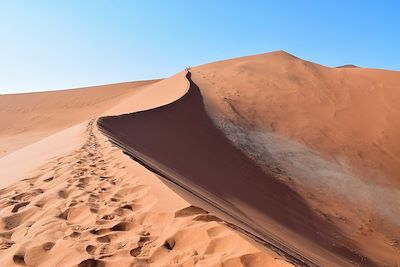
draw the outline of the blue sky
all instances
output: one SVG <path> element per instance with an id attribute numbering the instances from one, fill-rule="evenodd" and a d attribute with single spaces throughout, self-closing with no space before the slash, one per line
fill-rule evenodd
<path id="1" fill-rule="evenodd" d="M 122 1 L 77 1 L 32 1 L 0 0 L 0 93 L 24 92 L 57 89 L 163 77 L 171 75 L 187 67 L 229 58 L 278 50 L 285 50 L 299 57 L 328 66 L 335 66 L 349 63 L 369 67 L 400 70 L 400 1 L 319 1 L 315 0 L 269 1 Z"/>

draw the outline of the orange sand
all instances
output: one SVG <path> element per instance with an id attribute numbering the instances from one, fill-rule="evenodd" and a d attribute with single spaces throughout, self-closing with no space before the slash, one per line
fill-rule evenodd
<path id="1" fill-rule="evenodd" d="M 39 141 L 21 148 L 10 146 L 10 151 L 0 159 L 0 178 L 4 187 L 0 192 L 0 258 L 1 266 L 25 265 L 30 266 L 222 266 L 292 266 L 274 252 L 258 248 L 225 226 L 224 222 L 202 210 L 192 206 L 163 184 L 153 173 L 130 159 L 98 132 L 92 119 L 101 113 L 110 115 L 130 112 L 167 104 L 184 95 L 187 89 L 187 84 L 182 73 L 168 79 L 139 88 L 134 84 L 113 93 L 114 89 L 95 91 L 99 103 L 87 89 L 64 91 L 60 99 L 55 92 L 31 94 L 32 99 L 41 97 L 35 108 L 25 103 L 22 113 L 27 117 L 31 109 L 42 119 L 40 124 L 20 119 L 18 112 L 10 111 L 6 115 L 15 115 L 15 119 L 10 121 L 7 134 L 13 135 L 18 142 L 27 144 L 25 137 L 39 133 L 34 139 Z M 46 116 L 54 112 L 54 119 L 64 116 L 63 110 L 74 115 L 62 122 L 55 119 L 47 120 Z M 0 102 L 11 110 L 12 104 L 10 96 L 0 96 Z M 68 108 L 68 101 L 75 97 L 81 104 Z M 122 91 L 121 95 L 103 103 L 109 96 Z M 67 127 L 54 135 L 48 134 Z M 3 145 L 7 147 L 6 140 L 2 137 Z M 29 100 L 26 94 L 14 98 L 24 97 Z M 1 102 L 3 97 L 8 97 L 7 101 Z M 66 106 L 53 105 L 58 102 Z M 21 102 L 16 100 L 15 106 Z"/>
<path id="2" fill-rule="evenodd" d="M 231 141 L 268 172 L 273 171 L 277 178 L 288 184 L 303 196 L 315 210 L 328 220 L 340 226 L 355 243 L 349 246 L 381 264 L 393 265 L 399 264 L 400 254 L 398 243 L 400 232 L 400 110 L 396 107 L 400 106 L 400 72 L 365 68 L 331 68 L 303 60 L 282 51 L 212 63 L 192 68 L 193 79 L 201 89 L 209 115 Z"/>
<path id="3" fill-rule="evenodd" d="M 0 266 L 28 265 L 36 266 L 159 266 L 291 266 L 284 258 L 229 228 L 215 216 L 191 205 L 168 187 L 153 173 L 126 156 L 96 129 L 95 122 L 99 116 L 125 114 L 154 108 L 172 103 L 187 93 L 188 85 L 183 72 L 161 81 L 145 81 L 63 91 L 0 96 L 0 188 Z M 302 60 L 284 52 L 280 51 L 207 64 L 191 69 L 193 81 L 199 86 L 209 117 L 233 144 L 263 169 L 301 195 L 313 211 L 323 219 L 339 228 L 346 237 L 348 248 L 361 255 L 365 255 L 378 266 L 400 264 L 400 209 L 400 109 L 400 72 L 346 66 L 342 68 L 330 68 Z M 300 249 L 311 250 L 315 244 Z"/>

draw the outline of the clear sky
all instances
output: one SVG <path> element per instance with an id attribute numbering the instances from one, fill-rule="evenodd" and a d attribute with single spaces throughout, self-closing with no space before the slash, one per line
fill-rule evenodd
<path id="1" fill-rule="evenodd" d="M 0 93 L 48 90 L 163 77 L 171 75 L 187 67 L 229 58 L 278 50 L 285 50 L 301 58 L 329 66 L 335 66 L 349 63 L 369 67 L 400 70 L 400 1 L 337 0 L 327 1 L 318 0 L 240 1 L 205 0 L 199 1 L 133 1 L 70 0 L 28 1 L 0 0 Z"/>

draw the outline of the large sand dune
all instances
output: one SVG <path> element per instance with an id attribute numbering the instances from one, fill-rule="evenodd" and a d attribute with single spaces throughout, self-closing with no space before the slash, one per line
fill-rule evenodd
<path id="1" fill-rule="evenodd" d="M 154 109 L 120 116 L 104 117 L 99 120 L 100 129 L 128 152 L 132 156 L 162 176 L 170 182 L 180 187 L 190 202 L 198 201 L 200 206 L 213 211 L 223 218 L 280 250 L 286 253 L 300 264 L 326 266 L 350 266 L 355 263 L 372 265 L 366 256 L 362 256 L 345 246 L 351 242 L 332 225 L 321 216 L 311 211 L 302 198 L 288 186 L 262 170 L 229 142 L 214 125 L 206 114 L 199 89 L 192 81 L 188 93 L 183 97 L 169 105 Z"/>
<path id="2" fill-rule="evenodd" d="M 63 109 L 74 114 L 60 126 L 57 121 L 44 119 L 37 125 L 17 118 L 22 114 L 16 114 L 15 121 L 10 121 L 9 130 L 22 128 L 24 123 L 34 128 L 25 128 L 28 135 L 35 131 L 39 132 L 41 140 L 9 153 L 0 159 L 0 175 L 2 187 L 8 185 L 0 191 L 0 266 L 9 266 L 195 266 L 287 266 L 291 266 L 272 250 L 261 250 L 236 233 L 226 227 L 225 223 L 201 209 L 192 206 L 162 183 L 153 173 L 130 159 L 98 132 L 92 118 L 101 114 L 118 114 L 138 111 L 165 105 L 183 96 L 189 88 L 183 72 L 165 80 L 138 87 L 136 83 L 121 89 L 122 96 L 111 87 L 106 90 L 88 92 L 83 89 L 66 91 L 59 95 L 52 93 L 48 96 L 31 94 L 32 99 L 41 98 L 40 102 L 35 105 L 39 117 L 48 116 L 55 107 L 55 118 L 62 116 L 63 106 L 53 106 L 53 102 L 68 104 L 69 99 L 76 99 L 83 104 Z M 25 111 L 31 109 L 27 95 L 7 97 L 6 106 L 19 105 L 21 97 L 28 102 L 23 106 Z M 73 126 L 49 136 L 46 129 L 58 130 L 73 125 Z M 26 143 L 25 134 L 15 135 L 16 140 Z M 111 103 L 103 101 L 116 94 Z M 12 117 L 13 111 L 6 114 Z M 86 115 L 85 110 L 91 110 Z"/>
<path id="3" fill-rule="evenodd" d="M 356 68 L 330 68 L 300 59 L 282 51 L 206 64 L 192 69 L 193 79 L 201 89 L 209 115 L 230 140 L 267 172 L 273 172 L 276 178 L 283 181 L 299 192 L 312 207 L 329 220 L 340 226 L 355 242 L 360 252 L 389 265 L 398 264 L 399 254 L 398 246 L 400 214 L 400 108 L 400 72 L 374 69 Z"/>
<path id="4" fill-rule="evenodd" d="M 400 127 L 398 123 L 400 119 L 400 94 L 399 90 L 400 72 L 373 69 L 355 68 L 330 68 L 300 59 L 281 51 L 218 62 L 200 66 L 192 69 L 194 81 L 198 84 L 205 96 L 206 104 L 214 118 L 234 121 L 237 126 L 278 134 L 305 145 L 321 153 L 324 158 L 347 167 L 361 179 L 370 183 L 388 186 L 400 186 L 400 180 Z"/>
<path id="5" fill-rule="evenodd" d="M 45 137 L 82 122 L 100 115 L 126 97 L 138 91 L 133 89 L 156 82 L 157 81 L 141 81 L 107 85 L 75 89 L 34 93 L 0 95 L 0 130 L 0 157 L 10 153 L 29 144 L 33 143 Z"/>
<path id="6" fill-rule="evenodd" d="M 192 83 L 185 78 L 186 71 L 163 80 L 127 83 L 62 91 L 0 96 L 0 169 L 0 266 L 287 266 L 294 265 L 324 266 L 395 266 L 400 264 L 399 198 L 400 174 L 400 110 L 400 72 L 360 68 L 350 65 L 339 68 L 330 68 L 302 60 L 284 52 L 280 51 L 207 64 L 190 69 Z M 120 148 L 112 144 L 96 127 L 96 119 L 107 115 L 99 120 L 100 127 Z"/>

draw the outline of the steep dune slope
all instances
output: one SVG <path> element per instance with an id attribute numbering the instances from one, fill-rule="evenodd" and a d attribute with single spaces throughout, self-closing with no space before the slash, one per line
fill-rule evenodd
<path id="1" fill-rule="evenodd" d="M 234 224 L 244 231 L 253 235 L 275 249 L 285 253 L 299 264 L 325 266 L 351 266 L 356 263 L 374 266 L 365 255 L 359 255 L 355 247 L 349 247 L 352 243 L 331 224 L 318 214 L 311 211 L 303 199 L 286 185 L 260 169 L 230 143 L 213 124 L 205 112 L 199 88 L 192 82 L 187 94 L 178 100 L 168 105 L 154 109 L 119 116 L 101 117 L 98 122 L 100 129 L 134 158 L 160 175 L 179 190 L 189 201 L 214 212 L 226 220 Z"/>
<path id="2" fill-rule="evenodd" d="M 399 252 L 398 247 L 400 212 L 400 122 L 400 89 L 400 72 L 358 68 L 329 68 L 303 60 L 282 51 L 212 63 L 192 68 L 193 79 L 199 86 L 203 95 L 208 113 L 215 123 L 235 145 L 261 166 L 267 172 L 273 172 L 276 178 L 282 180 L 300 193 L 311 206 L 329 220 L 340 226 L 370 256 L 381 260 L 385 263 L 398 264 Z"/>
<path id="3" fill-rule="evenodd" d="M 188 83 L 185 77 L 185 72 L 179 72 L 177 74 L 160 81 L 150 84 L 138 91 L 134 94 L 126 96 L 122 99 L 110 109 L 109 109 L 102 114 L 103 116 L 112 115 L 118 115 L 135 112 L 151 109 L 166 105 L 180 98 L 187 92 L 188 88 Z"/>
<path id="4" fill-rule="evenodd" d="M 276 256 L 261 252 L 237 234 L 229 230 L 223 224 L 212 219 L 205 211 L 190 205 L 172 192 L 159 181 L 155 175 L 130 159 L 108 141 L 89 123 L 85 129 L 87 137 L 81 147 L 72 152 L 49 161 L 32 175 L 0 191 L 0 266 L 111 266 L 172 266 L 181 264 L 185 266 L 244 266 L 258 266 L 263 263 L 272 266 L 292 266 Z"/>
<path id="5" fill-rule="evenodd" d="M 132 82 L 76 89 L 47 92 L 0 95 L 0 135 L 1 140 L 0 145 L 0 157 L 18 149 L 26 145 L 37 141 L 49 135 L 99 115 L 103 112 L 110 108 L 127 95 L 135 93 L 133 89 L 156 82 L 156 80 L 152 81 L 148 81 Z"/>
<path id="6" fill-rule="evenodd" d="M 121 266 L 132 264 L 151 266 L 180 265 L 195 266 L 290 266 L 281 257 L 300 265 L 343 266 L 395 266 L 400 264 L 400 138 L 400 72 L 349 67 L 343 68 L 329 68 L 302 60 L 283 51 L 206 64 L 191 69 L 191 90 L 183 72 L 161 81 L 137 82 L 55 92 L 0 96 L 0 170 L 1 187 L 14 181 L 14 184 L 0 190 L 0 262 L 6 266 L 20 265 L 43 266 L 58 264 L 65 266 Z M 104 132 L 135 159 L 131 160 L 97 131 L 95 121 L 97 116 L 110 116 L 99 119 L 99 124 Z M 227 227 L 235 229 L 248 239 L 264 244 L 262 252 Z M 218 216 L 213 215 L 189 204 L 200 206 Z"/>
<path id="7" fill-rule="evenodd" d="M 273 251 L 261 251 L 234 232 L 228 229 L 225 224 L 204 210 L 192 206 L 168 188 L 150 171 L 133 161 L 98 132 L 95 126 L 95 119 L 89 121 L 88 117 L 100 114 L 118 114 L 155 108 L 174 101 L 186 93 L 188 85 L 183 72 L 172 77 L 133 90 L 119 95 L 117 91 L 75 90 L 72 99 L 70 94 L 63 95 L 65 100 L 49 95 L 47 99 L 64 104 L 54 109 L 54 116 L 38 125 L 23 119 L 15 121 L 10 125 L 17 128 L 27 125 L 28 135 L 31 127 L 41 134 L 46 134 L 47 127 L 55 131 L 63 109 L 73 114 L 62 126 L 76 123 L 72 127 L 43 138 L 38 142 L 26 146 L 0 158 L 0 187 L 4 186 L 3 182 L 14 183 L 0 190 L 0 266 L 170 266 L 261 266 L 292 266 Z M 51 103 L 42 105 L 25 97 L 24 110 L 34 110 L 43 121 L 45 116 L 52 115 Z M 82 106 L 73 101 L 70 108 L 66 108 L 67 102 L 75 98 Z M 16 140 L 27 142 L 24 135 L 16 135 Z M 100 96 L 104 93 L 112 98 L 110 103 Z M 37 96 L 32 94 L 32 99 L 37 101 Z M 85 121 L 76 125 L 79 120 Z"/>
<path id="8" fill-rule="evenodd" d="M 335 162 L 345 164 L 362 179 L 372 183 L 394 186 L 400 185 L 400 143 L 398 137 L 400 133 L 400 110 L 396 107 L 400 106 L 400 72 L 357 68 L 347 68 L 343 69 L 329 68 L 302 60 L 284 52 L 275 52 L 213 63 L 193 68 L 193 78 L 198 84 L 206 98 L 206 104 L 216 117 L 222 117 L 233 121 L 236 125 L 277 133 L 306 145 L 321 152 L 325 158 Z"/>

